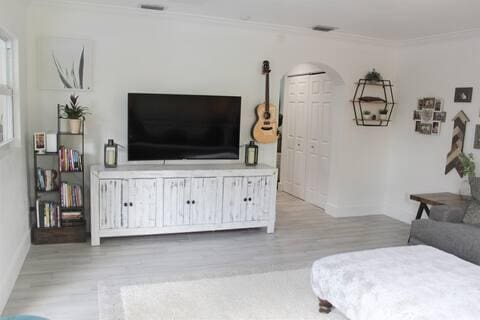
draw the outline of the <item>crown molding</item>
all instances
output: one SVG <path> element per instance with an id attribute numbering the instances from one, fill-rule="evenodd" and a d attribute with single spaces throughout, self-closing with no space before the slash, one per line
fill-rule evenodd
<path id="1" fill-rule="evenodd" d="M 431 35 L 431 36 L 422 37 L 404 40 L 399 41 L 398 43 L 400 47 L 408 47 L 425 45 L 439 43 L 456 41 L 475 38 L 480 37 L 480 28 L 473 28 L 475 29 L 470 29 L 459 31 L 447 33 Z"/>
<path id="2" fill-rule="evenodd" d="M 142 16 L 148 18 L 156 18 L 169 19 L 173 21 L 180 21 L 209 24 L 214 24 L 245 29 L 260 30 L 274 32 L 278 32 L 306 36 L 319 39 L 348 42 L 354 42 L 362 44 L 386 47 L 398 47 L 398 41 L 389 40 L 335 31 L 328 33 L 324 33 L 304 28 L 292 26 L 273 24 L 251 21 L 245 21 L 226 18 L 208 16 L 166 11 L 151 11 L 135 7 L 129 7 L 89 3 L 78 0 L 31 0 L 30 8 L 53 7 L 72 8 L 79 10 L 95 13 L 135 16 Z"/>

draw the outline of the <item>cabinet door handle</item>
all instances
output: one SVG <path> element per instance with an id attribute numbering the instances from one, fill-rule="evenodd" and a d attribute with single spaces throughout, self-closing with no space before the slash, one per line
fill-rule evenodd
<path id="1" fill-rule="evenodd" d="M 193 199 L 192 204 L 195 204 L 195 200 L 194 201 Z"/>
<path id="2" fill-rule="evenodd" d="M 133 203 L 131 202 L 129 203 L 130 207 L 133 207 Z"/>
<path id="3" fill-rule="evenodd" d="M 124 204 L 124 207 L 127 207 L 128 205 L 128 203 L 126 201 Z"/>
<path id="4" fill-rule="evenodd" d="M 248 198 L 248 201 L 252 201 L 252 198 Z"/>
<path id="5" fill-rule="evenodd" d="M 244 198 L 243 201 L 246 202 L 247 200 L 247 198 Z"/>
<path id="6" fill-rule="evenodd" d="M 190 201 L 188 200 L 185 202 L 188 204 L 190 204 Z"/>

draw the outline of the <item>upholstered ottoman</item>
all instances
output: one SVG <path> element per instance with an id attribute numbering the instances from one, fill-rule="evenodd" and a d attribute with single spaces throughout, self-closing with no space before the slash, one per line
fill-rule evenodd
<path id="1" fill-rule="evenodd" d="M 320 300 L 320 312 L 329 313 L 332 307 L 336 308 L 351 320 L 430 320 L 452 319 L 461 320 L 480 320 L 480 267 L 432 247 L 420 245 L 421 246 L 397 247 L 355 252 L 335 255 L 320 259 L 312 265 L 311 284 L 314 292 Z"/>

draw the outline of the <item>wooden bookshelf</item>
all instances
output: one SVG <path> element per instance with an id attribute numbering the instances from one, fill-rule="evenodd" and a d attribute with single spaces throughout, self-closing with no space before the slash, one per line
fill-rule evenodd
<path id="1" fill-rule="evenodd" d="M 34 175 L 35 205 L 31 221 L 32 221 L 31 238 L 33 244 L 49 244 L 68 243 L 85 242 L 87 237 L 84 206 L 85 202 L 85 165 L 84 148 L 85 142 L 84 129 L 85 121 L 82 121 L 81 130 L 79 134 L 60 131 L 61 112 L 60 105 L 57 109 L 57 152 L 48 152 L 40 154 L 34 152 Z M 36 204 L 37 200 L 44 201 L 48 201 L 57 204 L 60 212 L 60 227 L 38 227 L 37 219 Z M 77 174 L 82 176 L 77 178 L 81 187 L 82 207 L 61 207 L 62 192 L 61 187 L 62 183 L 71 183 L 71 174 Z M 61 170 L 59 150 L 61 146 L 78 150 L 80 160 L 82 164 L 82 170 L 70 170 L 72 171 Z M 38 189 L 38 181 L 37 168 L 50 169 L 57 171 L 56 182 L 57 188 L 47 191 Z M 65 221 L 63 226 L 61 217 L 63 212 L 68 212 L 71 211 L 80 211 L 82 214 L 82 221 Z M 39 165 L 39 162 L 43 162 L 46 157 L 55 157 L 55 166 L 48 168 Z M 79 141 L 74 140 L 74 146 L 67 146 L 61 138 L 65 136 L 72 137 L 68 140 L 79 139 Z"/>

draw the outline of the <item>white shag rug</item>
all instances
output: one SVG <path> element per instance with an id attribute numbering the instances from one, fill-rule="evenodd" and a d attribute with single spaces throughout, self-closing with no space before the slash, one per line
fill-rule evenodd
<path id="1" fill-rule="evenodd" d="M 310 269 L 301 269 L 300 270 L 282 271 L 225 277 L 204 279 L 189 281 L 167 282 L 153 284 L 125 286 L 119 288 L 122 302 L 123 316 L 124 320 L 183 319 L 206 319 L 210 320 L 219 319 L 269 319 L 273 320 L 294 319 L 346 320 L 344 316 L 335 309 L 328 315 L 318 313 L 318 301 L 310 288 Z"/>

